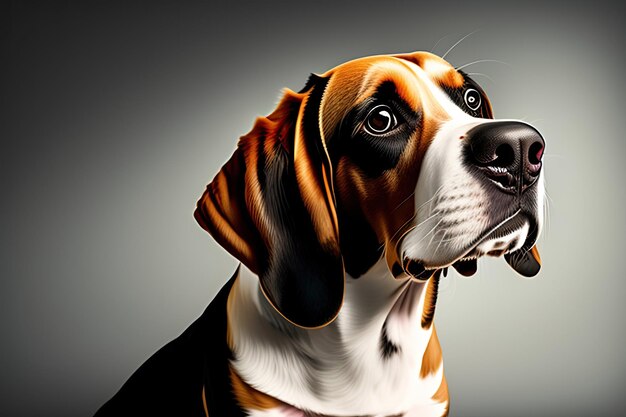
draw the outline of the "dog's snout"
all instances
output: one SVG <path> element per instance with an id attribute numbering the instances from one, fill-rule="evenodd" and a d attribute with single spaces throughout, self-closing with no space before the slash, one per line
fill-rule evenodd
<path id="1" fill-rule="evenodd" d="M 510 121 L 504 121 L 481 124 L 471 129 L 466 135 L 467 141 L 466 155 L 468 163 L 476 167 L 488 178 L 501 186 L 504 191 L 515 193 L 522 192 L 535 183 L 540 173 L 545 143 L 538 131 L 531 126 L 522 122 Z"/>

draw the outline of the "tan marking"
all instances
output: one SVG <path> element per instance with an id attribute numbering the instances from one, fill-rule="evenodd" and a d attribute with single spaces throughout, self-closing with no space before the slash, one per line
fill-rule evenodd
<path id="1" fill-rule="evenodd" d="M 326 73 L 323 77 L 330 77 L 320 105 L 320 125 L 325 138 L 329 134 L 335 131 L 349 109 L 353 107 L 358 97 L 358 90 L 364 73 L 369 65 L 366 61 L 362 62 Z"/>
<path id="2" fill-rule="evenodd" d="M 265 213 L 265 206 L 262 195 L 257 173 L 259 152 L 264 152 L 263 145 L 265 141 L 265 146 L 269 146 L 274 143 L 269 133 L 272 127 L 272 122 L 265 118 L 258 118 L 253 131 L 255 136 L 248 138 L 242 148 L 244 149 L 245 171 L 245 199 L 249 212 L 250 216 L 254 221 L 257 228 L 267 244 L 267 237 L 270 236 L 270 226 Z"/>
<path id="3" fill-rule="evenodd" d="M 438 290 L 440 271 L 437 271 L 430 279 L 427 284 L 426 294 L 424 304 L 421 324 L 424 329 L 428 329 L 431 325 L 433 321 L 435 312 Z"/>
<path id="4" fill-rule="evenodd" d="M 390 269 L 394 261 L 398 261 L 397 244 L 404 232 L 414 225 L 411 221 L 415 208 L 414 199 L 410 198 L 416 186 L 422 159 L 441 123 L 449 120 L 450 116 L 430 90 L 426 80 L 414 73 L 415 69 L 409 61 L 421 67 L 438 63 L 442 69 L 455 71 L 448 63 L 429 53 L 416 53 L 398 57 L 378 56 L 360 59 L 339 66 L 323 75 L 330 78 L 322 100 L 320 119 L 323 133 L 328 135 L 336 130 L 347 113 L 356 105 L 371 96 L 384 81 L 393 81 L 398 93 L 414 110 L 422 113 L 421 126 L 412 136 L 397 165 L 377 178 L 369 178 L 349 159 L 341 158 L 337 163 L 334 179 L 337 202 L 346 212 L 361 213 L 366 221 L 371 225 L 380 243 L 384 245 L 387 261 Z M 434 75 L 424 70 L 426 76 L 435 82 Z"/>
<path id="5" fill-rule="evenodd" d="M 330 212 L 333 220 L 332 224 L 335 230 L 335 236 L 339 236 L 338 224 L 338 220 L 335 208 L 334 197 L 334 192 L 330 188 L 331 181 L 327 177 L 326 171 L 322 166 L 323 183 L 325 188 L 326 194 L 326 198 L 331 208 Z"/>
<path id="6" fill-rule="evenodd" d="M 413 55 L 387 56 L 376 56 L 359 59 L 339 66 L 323 75 L 331 77 L 322 101 L 322 107 L 321 124 L 324 132 L 333 132 L 348 111 L 356 105 L 370 97 L 380 85 L 386 81 L 392 81 L 396 86 L 398 93 L 403 100 L 416 109 L 420 109 L 423 102 L 429 102 L 427 107 L 432 108 L 433 117 L 445 118 L 445 113 L 422 80 L 415 76 L 414 72 L 405 61 L 409 61 L 419 65 L 425 59 L 433 55 L 426 53 L 417 53 Z M 424 59 L 419 58 L 423 55 Z"/>
<path id="7" fill-rule="evenodd" d="M 536 245 L 535 245 L 531 248 L 530 252 L 533 257 L 541 267 L 541 259 Z"/>
<path id="8" fill-rule="evenodd" d="M 206 417 L 209 417 L 205 390 L 205 386 L 203 384 L 202 391 L 202 397 L 203 409 Z"/>
<path id="9" fill-rule="evenodd" d="M 229 161 L 225 164 L 212 181 L 199 201 L 195 216 L 200 225 L 206 230 L 226 249 L 255 273 L 259 272 L 256 256 L 263 252 L 255 246 L 261 236 L 267 246 L 271 238 L 270 227 L 266 217 L 257 175 L 258 153 L 271 150 L 279 143 L 277 135 L 285 129 L 293 126 L 291 114 L 298 110 L 302 96 L 287 91 L 274 112 L 267 117 L 258 117 L 250 132 L 240 138 L 237 149 Z M 245 179 L 243 188 L 238 180 L 245 171 Z M 256 230 L 248 228 L 247 216 L 251 220 Z M 276 123 L 282 117 L 285 123 Z"/>
<path id="10" fill-rule="evenodd" d="M 245 409 L 266 410 L 280 406 L 282 402 L 259 391 L 249 385 L 243 381 L 231 366 L 229 366 L 229 371 L 231 383 L 233 389 L 233 393 L 238 404 Z"/>
<path id="11" fill-rule="evenodd" d="M 442 364 L 442 353 L 439 341 L 437 335 L 435 327 L 433 325 L 433 330 L 428 344 L 425 351 L 422 359 L 422 363 L 420 373 L 420 378 L 425 378 L 431 374 L 435 374 Z"/>
<path id="12" fill-rule="evenodd" d="M 305 110 L 308 97 L 306 97 L 301 106 L 298 116 L 296 127 L 294 142 L 294 164 L 297 182 L 302 192 L 301 193 L 304 204 L 313 221 L 314 229 L 320 242 L 338 242 L 338 229 L 334 212 L 334 199 L 329 199 L 325 196 L 330 194 L 324 192 L 321 185 L 326 179 L 323 174 L 318 172 L 319 166 L 314 165 L 312 156 L 308 154 L 306 147 L 304 143 L 306 139 L 301 130 Z M 329 191 L 330 188 L 327 183 L 322 186 Z M 323 165 L 320 170 L 324 171 Z"/>
<path id="13" fill-rule="evenodd" d="M 236 295 L 239 291 L 239 273 L 234 281 L 228 296 L 227 300 L 226 311 L 227 315 L 226 332 L 226 339 L 228 348 L 232 351 L 236 350 L 235 349 L 235 344 L 233 334 L 231 328 L 231 316 L 230 312 L 236 311 L 234 306 Z"/>
<path id="14" fill-rule="evenodd" d="M 453 88 L 458 88 L 463 87 L 464 83 L 464 77 L 458 72 L 455 69 L 451 68 L 449 70 L 435 78 L 435 79 L 440 85 L 447 86 Z"/>
<path id="15" fill-rule="evenodd" d="M 413 62 L 419 66 L 436 82 L 452 88 L 458 88 L 464 86 L 464 77 L 451 65 L 446 61 L 438 56 L 427 52 L 417 52 L 412 54 L 408 54 L 397 56 L 399 57 Z"/>
<path id="16" fill-rule="evenodd" d="M 449 411 L 449 395 L 447 381 L 445 375 L 443 375 L 441 383 L 438 389 L 433 396 L 432 399 L 440 403 L 446 402 L 446 408 L 445 412 L 443 416 L 447 416 Z"/>
<path id="17" fill-rule="evenodd" d="M 225 175 L 221 170 L 212 182 L 208 187 L 198 203 L 198 207 L 194 215 L 200 225 L 211 234 L 215 237 L 218 242 L 236 257 L 246 264 L 253 272 L 258 272 L 258 266 L 255 257 L 255 251 L 251 244 L 252 240 L 248 238 L 248 233 L 242 234 L 235 230 L 235 227 L 242 224 L 239 209 L 230 203 L 231 197 Z M 220 207 L 216 206 L 216 203 L 220 205 Z M 221 169 L 227 169 L 226 166 Z"/>
<path id="18" fill-rule="evenodd" d="M 395 85 L 397 94 L 413 108 L 419 108 L 423 100 L 423 94 L 427 89 L 422 80 L 416 77 L 410 68 L 401 60 L 388 60 L 376 62 L 367 72 L 364 77 L 361 94 L 355 104 L 357 104 L 372 96 L 380 86 L 386 82 L 391 82 Z M 415 88 L 414 82 L 418 84 L 418 88 Z"/>

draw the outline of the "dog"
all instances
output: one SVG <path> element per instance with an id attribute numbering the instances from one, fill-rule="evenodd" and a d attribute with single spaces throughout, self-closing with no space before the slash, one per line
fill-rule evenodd
<path id="1" fill-rule="evenodd" d="M 545 141 L 536 129 L 523 121 L 494 119 L 491 105 L 483 89 L 469 76 L 430 52 L 364 57 L 340 65 L 320 75 L 311 75 L 301 92 L 287 90 L 271 115 L 257 119 L 251 131 L 240 139 L 236 150 L 206 189 L 197 204 L 195 220 L 241 264 L 198 320 L 144 363 L 95 415 L 163 415 L 219 417 L 447 416 L 449 399 L 440 346 L 433 321 L 440 277 L 451 266 L 466 277 L 475 273 L 479 256 L 502 256 L 521 276 L 536 276 L 542 264 L 535 244 L 543 224 L 544 185 L 542 163 Z"/>

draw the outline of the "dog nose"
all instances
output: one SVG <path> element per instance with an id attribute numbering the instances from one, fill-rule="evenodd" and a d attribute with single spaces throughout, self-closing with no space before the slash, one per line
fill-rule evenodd
<path id="1" fill-rule="evenodd" d="M 481 124 L 467 131 L 467 158 L 469 163 L 477 168 L 488 178 L 500 185 L 504 191 L 512 193 L 521 193 L 536 182 L 542 168 L 542 160 L 545 144 L 544 140 L 538 131 L 526 123 L 514 121 L 504 121 Z"/>

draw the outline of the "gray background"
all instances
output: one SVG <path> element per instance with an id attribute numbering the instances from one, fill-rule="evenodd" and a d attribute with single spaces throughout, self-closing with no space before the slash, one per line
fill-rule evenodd
<path id="1" fill-rule="evenodd" d="M 625 234 L 624 93 L 625 38 L 622 12 L 603 2 L 558 4 L 483 2 L 371 2 L 230 4 L 73 2 L 8 2 L 2 11 L 2 111 L 0 275 L 0 414 L 4 416 L 91 415 L 150 354 L 182 331 L 198 316 L 234 270 L 236 262 L 196 225 L 191 215 L 198 197 L 257 116 L 271 113 L 283 87 L 301 89 L 310 71 L 321 72 L 349 59 L 371 54 L 433 49 L 441 55 L 465 34 L 478 30 L 447 56 L 457 66 L 479 59 L 496 59 L 509 64 L 481 63 L 466 69 L 490 76 L 475 76 L 490 96 L 498 118 L 522 118 L 537 125 L 547 140 L 545 163 L 550 206 L 546 232 L 539 243 L 545 267 L 534 281 L 520 278 L 500 259 L 481 260 L 477 276 L 467 280 L 453 273 L 443 283 L 436 319 L 443 348 L 452 401 L 451 416 L 599 416 L 623 409 L 626 378 L 626 316 L 623 239 Z"/>

